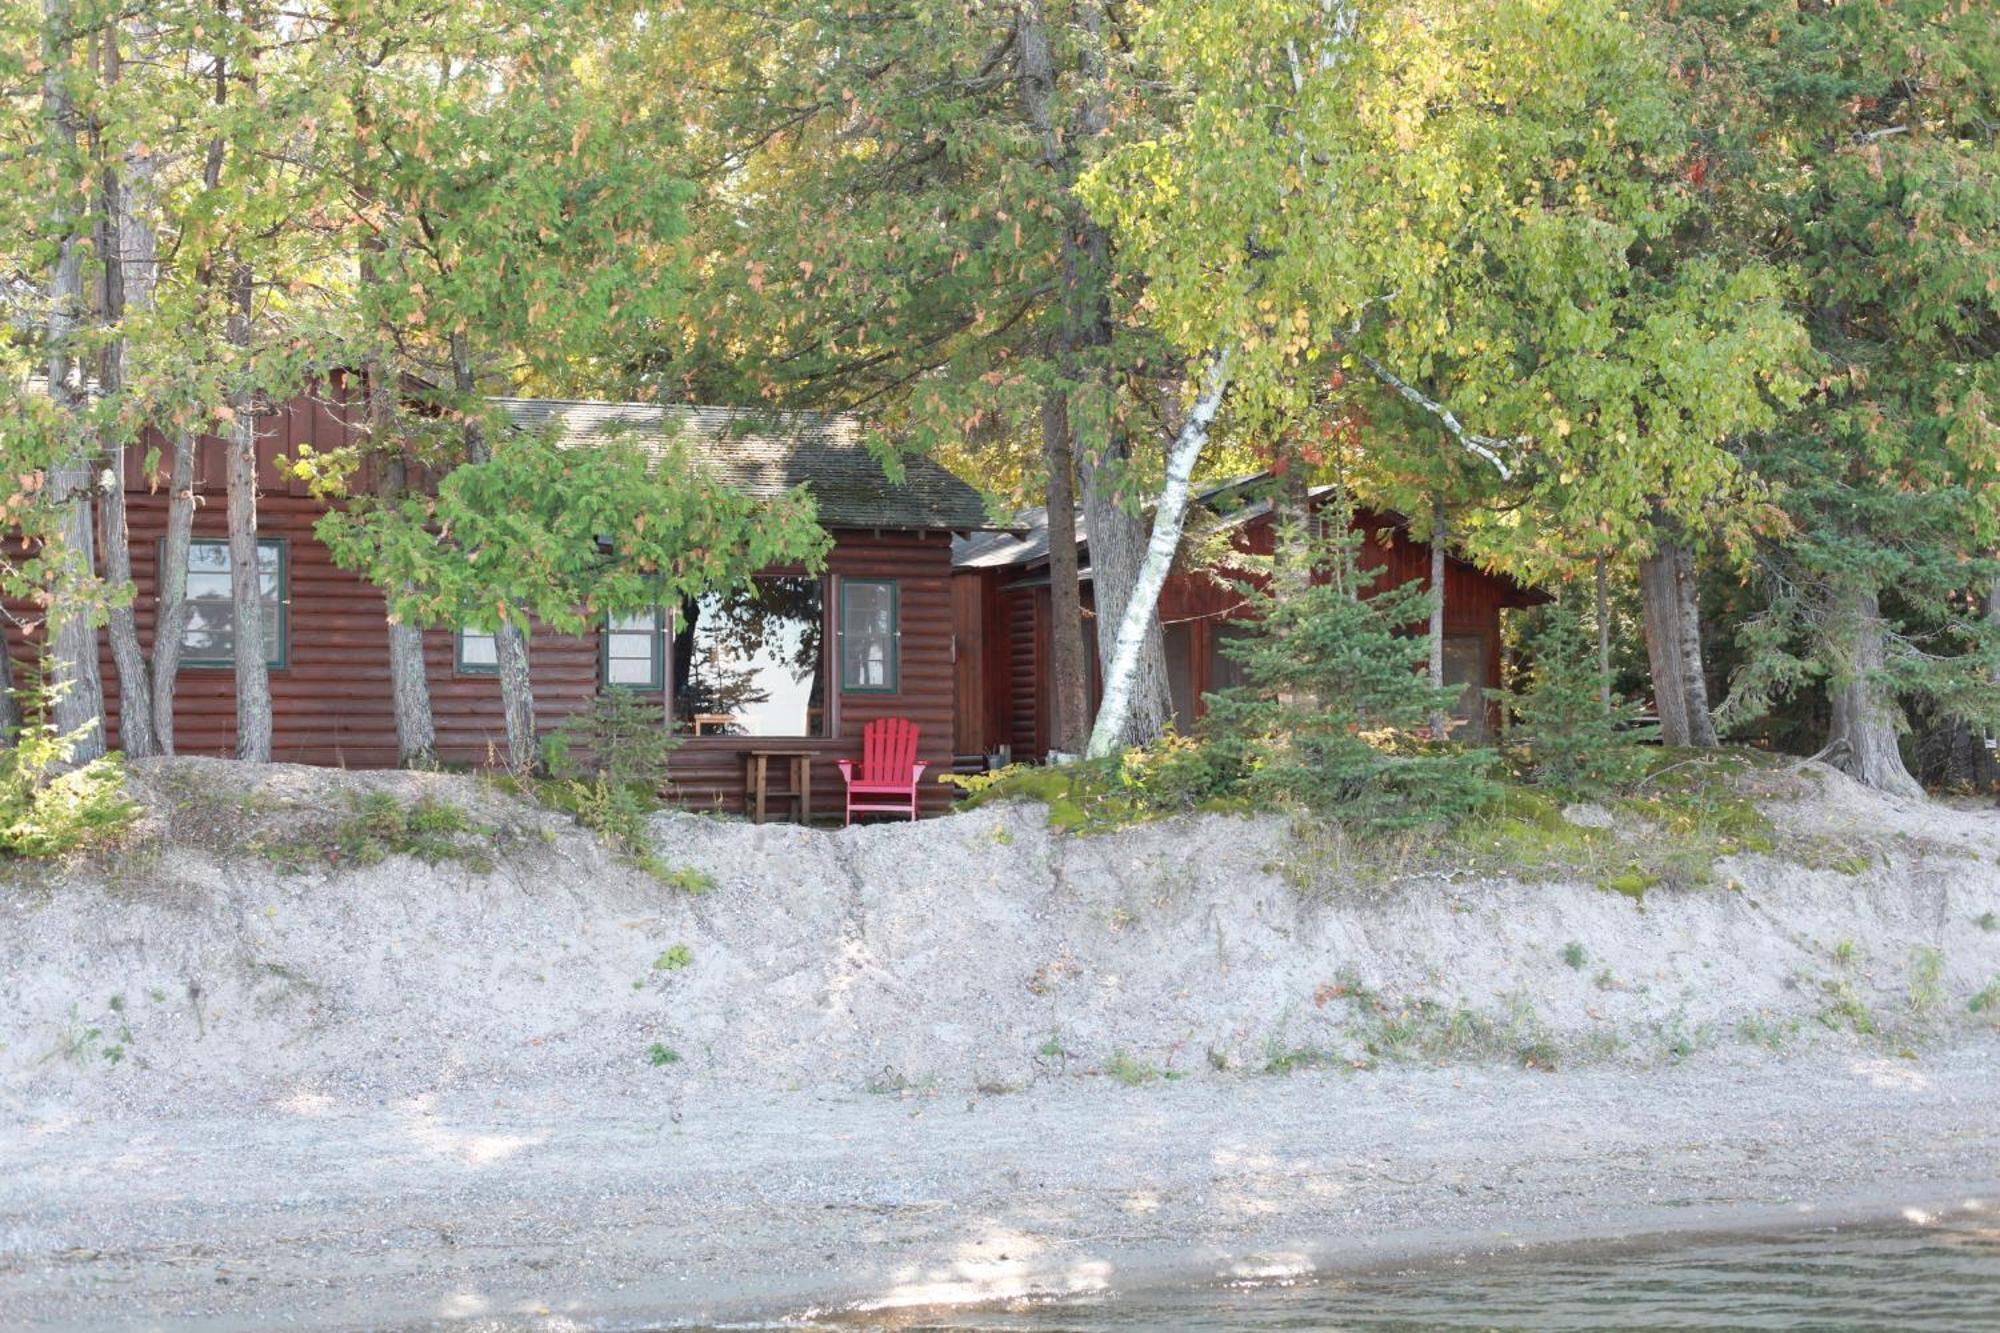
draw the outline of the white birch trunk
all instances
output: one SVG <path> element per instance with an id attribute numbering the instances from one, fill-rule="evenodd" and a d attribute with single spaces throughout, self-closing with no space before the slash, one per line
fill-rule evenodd
<path id="1" fill-rule="evenodd" d="M 1142 647 L 1156 620 L 1158 600 L 1183 530 L 1192 474 L 1207 441 L 1209 429 L 1228 389 L 1230 352 L 1225 349 L 1210 366 L 1204 388 L 1169 452 L 1166 478 L 1157 504 L 1150 542 L 1117 628 L 1114 652 L 1103 682 L 1103 695 L 1087 753 L 1094 759 L 1110 754 L 1123 735 Z"/>

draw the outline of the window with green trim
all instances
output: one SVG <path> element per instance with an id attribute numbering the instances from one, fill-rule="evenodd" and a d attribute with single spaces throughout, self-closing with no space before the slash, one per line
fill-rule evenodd
<path id="1" fill-rule="evenodd" d="M 602 679 L 607 686 L 654 691 L 664 689 L 664 654 L 661 612 L 656 608 L 631 615 L 608 617 L 602 639 Z"/>
<path id="2" fill-rule="evenodd" d="M 183 630 L 181 666 L 199 668 L 233 667 L 236 641 L 236 614 L 231 585 L 232 567 L 229 542 L 219 539 L 192 539 L 189 546 L 185 597 L 187 616 Z M 281 538 L 263 538 L 257 545 L 265 655 L 268 666 L 279 669 L 287 665 L 289 640 L 286 542 Z"/>
<path id="3" fill-rule="evenodd" d="M 898 690 L 899 668 L 898 583 L 893 580 L 867 580 L 842 579 L 840 623 L 842 689 L 851 692 L 894 692 Z"/>
<path id="4" fill-rule="evenodd" d="M 490 675 L 497 674 L 497 656 L 496 635 L 492 632 L 462 626 L 456 633 L 454 668 L 460 674 Z"/>

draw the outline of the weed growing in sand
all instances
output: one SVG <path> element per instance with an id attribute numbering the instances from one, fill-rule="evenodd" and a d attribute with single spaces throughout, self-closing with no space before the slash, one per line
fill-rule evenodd
<path id="1" fill-rule="evenodd" d="M 715 878 L 706 871 L 693 867 L 667 868 L 655 858 L 649 856 L 641 858 L 638 864 L 666 887 L 694 896 L 704 894 L 714 889 L 717 885 Z"/>
<path id="2" fill-rule="evenodd" d="M 1300 1070 L 1333 1067 L 1346 1063 L 1337 1053 L 1321 1047 L 1311 1046 L 1287 1047 L 1274 1038 L 1266 1043 L 1264 1073 L 1274 1075 L 1286 1075 Z"/>
<path id="3" fill-rule="evenodd" d="M 1708 1043 L 1712 1032 L 1705 1023 L 1689 1029 L 1680 1015 L 1666 1022 L 1654 1024 L 1654 1031 L 1657 1059 L 1664 1064 L 1678 1064 L 1693 1056 Z"/>
<path id="4" fill-rule="evenodd" d="M 1971 1014 L 1984 1016 L 1991 1021 L 2000 1022 L 2000 978 L 1996 978 L 1980 991 L 1971 997 L 1966 1007 Z"/>
<path id="5" fill-rule="evenodd" d="M 661 1043 L 655 1042 L 647 1049 L 647 1059 L 653 1067 L 662 1067 L 678 1064 L 682 1058 L 677 1051 Z"/>
<path id="6" fill-rule="evenodd" d="M 1046 1059 L 1067 1060 L 1069 1053 L 1058 1032 L 1051 1032 L 1048 1038 L 1043 1041 L 1037 1049 L 1037 1054 Z"/>
<path id="7" fill-rule="evenodd" d="M 1852 938 L 1844 938 L 1836 943 L 1832 956 L 1836 965 L 1844 969 L 1851 968 L 1860 960 L 1860 947 Z"/>
<path id="8" fill-rule="evenodd" d="M 1976 919 L 1975 924 L 1983 931 L 1991 933 L 2000 930 L 2000 915 L 1989 909 Z"/>
<path id="9" fill-rule="evenodd" d="M 1820 988 L 1827 1002 L 1814 1017 L 1824 1026 L 1837 1032 L 1844 1026 L 1859 1036 L 1873 1036 L 1879 1034 L 1879 1026 L 1872 1012 L 1859 996 L 1850 980 L 1843 978 L 1821 980 Z"/>
<path id="10" fill-rule="evenodd" d="M 1163 1076 L 1157 1067 L 1134 1056 L 1122 1049 L 1114 1051 L 1103 1072 L 1115 1081 L 1126 1087 L 1142 1086 L 1159 1080 Z"/>
<path id="11" fill-rule="evenodd" d="M 457 862 L 480 874 L 490 873 L 494 865 L 492 843 L 498 830 L 475 823 L 463 808 L 428 795 L 406 806 L 392 792 L 372 791 L 351 798 L 348 817 L 330 826 L 299 829 L 283 839 L 253 839 L 246 846 L 285 872 L 296 873 L 315 866 L 376 865 L 392 855 L 407 855 L 430 864 Z"/>
<path id="12" fill-rule="evenodd" d="M 891 1067 L 886 1067 L 866 1080 L 863 1085 L 864 1091 L 871 1095 L 885 1096 L 902 1094 L 912 1090 L 913 1084 L 901 1071 Z"/>
<path id="13" fill-rule="evenodd" d="M 652 964 L 654 971 L 675 971 L 687 968 L 692 962 L 692 955 L 690 947 L 683 943 L 678 943 L 665 950 Z"/>
<path id="14" fill-rule="evenodd" d="M 1911 1010 L 1919 1015 L 1931 1013 L 1941 1006 L 1945 998 L 1943 983 L 1944 954 L 1934 947 L 1919 945 L 1911 949 L 1908 961 L 1909 988 L 1908 1000 Z"/>
<path id="15" fill-rule="evenodd" d="M 1738 1039 L 1745 1044 L 1758 1045 L 1774 1051 L 1780 1050 L 1798 1031 L 1799 1023 L 1796 1019 L 1780 1021 L 1760 1014 L 1746 1017 L 1738 1022 L 1736 1032 Z"/>
<path id="16" fill-rule="evenodd" d="M 1572 941 L 1566 944 L 1562 952 L 1562 959 L 1567 966 L 1574 970 L 1582 970 L 1587 964 L 1587 953 L 1582 943 L 1577 941 Z"/>

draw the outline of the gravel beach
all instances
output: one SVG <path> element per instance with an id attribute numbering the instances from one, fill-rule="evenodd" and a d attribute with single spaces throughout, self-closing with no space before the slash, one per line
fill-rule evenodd
<path id="1" fill-rule="evenodd" d="M 1655 1071 L 1396 1070 L 1127 1087 L 1074 1082 L 1007 1096 L 818 1094 L 620 1100 L 548 1090 L 533 1098 L 418 1098 L 379 1107 L 299 1106 L 289 1112 L 144 1124 L 84 1120 L 13 1127 L 0 1141 L 0 1324 L 10 1328 L 652 1328 L 1300 1273 L 1554 1243 L 1927 1213 L 2000 1202 L 2000 1045 L 1982 1043 L 1911 1059 L 1752 1061 L 1711 1057 Z"/>

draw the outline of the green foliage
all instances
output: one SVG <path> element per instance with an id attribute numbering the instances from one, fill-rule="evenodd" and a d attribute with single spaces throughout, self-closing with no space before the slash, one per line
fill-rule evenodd
<path id="1" fill-rule="evenodd" d="M 1016 765 L 987 774 L 952 776 L 951 781 L 969 793 L 966 808 L 1010 800 L 1032 800 L 1046 805 L 1050 825 L 1066 831 L 1096 833 L 1179 814 L 1200 813 L 1243 813 L 1255 808 L 1243 790 L 1240 776 L 1226 755 L 1210 744 L 1170 734 L 1149 747 L 1136 747 L 1114 756 L 1051 767 Z"/>
<path id="2" fill-rule="evenodd" d="M 81 735 L 59 734 L 49 722 L 32 720 L 24 724 L 10 746 L 0 747 L 0 852 L 21 858 L 58 858 L 85 848 L 116 842 L 139 814 L 139 808 L 125 796 L 123 763 L 114 754 L 75 767 L 72 762 Z"/>
<path id="3" fill-rule="evenodd" d="M 669 762 L 681 739 L 670 729 L 658 703 L 630 689 L 609 688 L 599 693 L 586 708 L 567 715 L 545 742 L 548 771 L 557 778 L 593 777 L 619 787 L 636 788 L 657 793 L 665 790 L 669 779 Z"/>
<path id="4" fill-rule="evenodd" d="M 2000 643 L 1972 611 L 1991 588 L 2000 541 L 2000 435 L 1992 408 L 2000 384 L 2000 139 L 2000 34 L 1989 7 L 1946 0 L 1801 6 L 1782 0 L 1659 2 L 1660 26 L 1688 74 L 1685 101 L 1721 226 L 1713 244 L 1763 250 L 1796 273 L 1819 373 L 1810 398 L 1775 428 L 1746 437 L 1745 461 L 1767 480 L 1781 510 L 1762 524 L 1755 568 L 1760 599 L 1740 634 L 1743 655 L 1724 714 L 1734 727 L 1783 729 L 1765 716 L 1776 710 L 1811 717 L 1823 688 L 1862 687 L 1877 729 L 1901 727 L 1905 703 L 1988 726 L 2000 720 Z"/>
<path id="5" fill-rule="evenodd" d="M 649 1046 L 646 1054 L 649 1063 L 655 1067 L 664 1067 L 678 1064 L 682 1058 L 679 1052 L 661 1043 L 656 1042 Z"/>
<path id="6" fill-rule="evenodd" d="M 653 969 L 657 971 L 677 971 L 689 967 L 692 962 L 692 951 L 686 944 L 675 944 L 662 953 L 653 963 Z"/>
<path id="7" fill-rule="evenodd" d="M 1650 738 L 1653 729 L 1637 729 L 1638 705 L 1616 700 L 1606 709 L 1595 646 L 1578 616 L 1567 606 L 1556 606 L 1543 618 L 1539 630 L 1528 640 L 1532 661 L 1529 687 L 1507 699 L 1516 721 L 1506 737 L 1511 756 L 1534 783 L 1572 801 L 1598 799 L 1633 782 L 1644 770 L 1648 759 L 1637 743 Z"/>
<path id="8" fill-rule="evenodd" d="M 1492 800 L 1498 790 L 1488 775 L 1494 758 L 1490 752 L 1429 740 L 1426 733 L 1432 715 L 1450 712 L 1457 690 L 1431 688 L 1426 676 L 1429 642 L 1406 628 L 1424 619 L 1429 601 L 1415 583 L 1365 595 L 1366 575 L 1355 568 L 1354 539 L 1343 531 L 1319 555 L 1320 568 L 1329 577 L 1279 599 L 1262 590 L 1247 590 L 1256 610 L 1255 631 L 1231 642 L 1249 687 L 1210 697 L 1208 769 L 1238 781 L 1243 791 L 1267 803 L 1295 806 L 1380 830 L 1455 823 Z"/>
<path id="9" fill-rule="evenodd" d="M 284 871 L 297 872 L 313 867 L 373 866 L 393 855 L 409 856 L 429 864 L 455 862 L 482 874 L 493 870 L 495 829 L 477 823 L 462 807 L 428 795 L 406 805 L 392 792 L 374 791 L 352 797 L 348 816 L 328 826 L 282 827 L 278 835 L 255 838 L 249 847 Z"/>
<path id="10" fill-rule="evenodd" d="M 531 620 L 561 633 L 583 633 L 605 615 L 628 614 L 747 584 L 754 572 L 776 564 L 820 565 L 831 540 L 816 524 L 814 502 L 802 487 L 766 502 L 713 476 L 678 449 L 660 459 L 630 440 L 609 438 L 588 448 L 569 449 L 542 435 L 519 434 L 495 446 L 490 461 L 456 467 L 440 482 L 435 496 L 365 499 L 323 515 L 314 529 L 342 567 L 361 571 L 389 592 L 390 612 L 406 622 L 430 627 L 527 628 Z"/>

